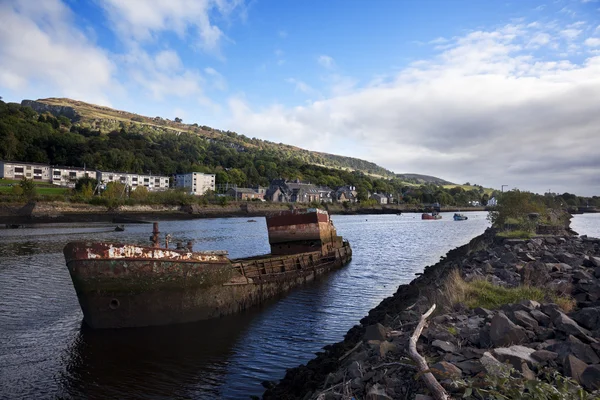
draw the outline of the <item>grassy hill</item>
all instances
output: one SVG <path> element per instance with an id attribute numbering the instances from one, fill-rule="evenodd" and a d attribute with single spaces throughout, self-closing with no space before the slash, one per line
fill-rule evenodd
<path id="1" fill-rule="evenodd" d="M 452 183 L 442 179 L 430 176 L 414 174 L 397 174 L 374 163 L 356 158 L 320 152 L 311 151 L 289 145 L 252 138 L 234 132 L 221 130 L 195 124 L 187 124 L 160 117 L 150 117 L 66 98 L 48 98 L 34 101 L 30 100 L 23 100 L 22 105 L 29 106 L 39 113 L 50 113 L 56 116 L 65 116 L 71 119 L 76 125 L 105 133 L 123 129 L 127 131 L 133 130 L 157 134 L 164 133 L 191 133 L 212 142 L 218 142 L 239 151 L 264 150 L 283 159 L 291 159 L 314 165 L 350 171 L 359 171 L 373 177 L 389 178 L 397 178 L 409 184 L 420 184 L 424 183 L 447 184 Z"/>

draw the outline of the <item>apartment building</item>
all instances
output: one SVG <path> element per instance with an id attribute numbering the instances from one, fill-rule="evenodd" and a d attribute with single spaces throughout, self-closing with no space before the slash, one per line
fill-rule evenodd
<path id="1" fill-rule="evenodd" d="M 100 183 L 105 185 L 112 182 L 117 182 L 129 186 L 133 190 L 140 186 L 145 186 L 150 191 L 167 190 L 169 187 L 169 177 L 165 176 L 144 174 L 135 174 L 119 172 L 103 171 L 96 171 L 96 180 Z"/>
<path id="2" fill-rule="evenodd" d="M 23 178 L 31 179 L 37 181 L 45 181 L 50 182 L 50 166 L 47 164 L 18 162 L 4 161 L 0 161 L 0 178 L 19 180 Z"/>
<path id="3" fill-rule="evenodd" d="M 176 175 L 175 183 L 176 187 L 181 187 L 185 188 L 192 194 L 197 195 L 201 195 L 205 194 L 208 190 L 215 191 L 215 174 L 208 174 L 196 172 L 190 172 L 192 173 L 180 174 Z"/>
<path id="4" fill-rule="evenodd" d="M 55 166 L 51 168 L 51 173 L 52 177 L 51 182 L 54 184 L 62 186 L 74 187 L 78 179 L 85 177 L 95 177 L 95 171 L 89 171 L 83 168 L 75 167 Z"/>

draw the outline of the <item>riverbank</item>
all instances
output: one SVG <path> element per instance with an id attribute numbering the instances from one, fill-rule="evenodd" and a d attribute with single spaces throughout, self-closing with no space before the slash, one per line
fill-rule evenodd
<path id="1" fill-rule="evenodd" d="M 114 209 L 103 206 L 99 206 L 82 203 L 56 202 L 6 203 L 0 203 L 0 224 L 19 225 L 38 223 L 89 222 L 108 222 L 123 223 L 146 222 L 166 220 L 180 220 L 204 218 L 233 217 L 257 217 L 264 216 L 270 213 L 287 210 L 293 205 L 288 203 L 250 202 L 232 202 L 226 205 L 216 205 L 212 204 L 202 205 L 195 204 L 183 206 L 149 205 L 120 206 Z M 393 214 L 414 212 L 419 213 L 425 210 L 421 208 L 409 205 L 389 205 L 366 207 L 361 207 L 357 205 L 329 204 L 325 206 L 330 214 L 354 215 L 359 214 Z M 483 211 L 484 207 L 470 207 L 467 211 Z M 442 208 L 442 211 L 460 211 L 453 208 Z"/>
<path id="2" fill-rule="evenodd" d="M 555 235 L 535 237 L 531 239 L 504 239 L 497 236 L 494 230 L 488 229 L 484 234 L 475 238 L 465 245 L 449 252 L 439 263 L 425 268 L 424 273 L 407 285 L 400 286 L 394 295 L 384 300 L 344 336 L 344 341 L 328 346 L 307 364 L 289 370 L 283 379 L 265 392 L 264 399 L 344 399 L 357 398 L 378 399 L 415 398 L 419 394 L 429 394 L 407 350 L 409 341 L 421 316 L 434 303 L 438 309 L 429 319 L 429 324 L 418 338 L 417 351 L 429 361 L 429 367 L 446 392 L 456 397 L 489 398 L 496 393 L 512 398 L 524 398 L 532 390 L 548 391 L 554 386 L 562 388 L 564 398 L 599 398 L 592 391 L 600 389 L 600 240 L 574 236 L 566 230 Z M 557 373 L 572 379 L 584 388 L 564 384 Z"/>

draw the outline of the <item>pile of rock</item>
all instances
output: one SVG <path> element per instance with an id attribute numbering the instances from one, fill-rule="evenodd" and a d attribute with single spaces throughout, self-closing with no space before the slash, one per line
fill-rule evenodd
<path id="1" fill-rule="evenodd" d="M 407 344 L 421 315 L 441 293 L 451 271 L 457 270 L 466 282 L 482 278 L 504 288 L 528 285 L 546 288 L 549 295 L 554 292 L 574 299 L 567 311 L 550 302 L 539 303 L 525 299 L 515 304 L 505 304 L 496 311 L 480 308 L 471 309 L 459 304 L 441 311 L 430 319 L 419 340 L 417 350 L 429 360 L 429 367 L 448 392 L 461 391 L 456 383 L 485 375 L 509 373 L 508 368 L 516 370 L 522 379 L 540 379 L 548 370 L 556 371 L 578 383 L 590 393 L 600 389 L 600 239 L 565 235 L 541 237 L 526 240 L 514 239 L 503 240 L 488 232 L 467 245 L 452 252 L 435 266 L 427 267 L 422 275 L 409 285 L 401 286 L 394 296 L 385 300 L 361 321 L 362 326 L 351 329 L 342 343 L 326 347 L 325 351 L 307 365 L 288 372 L 281 386 L 264 394 L 266 398 L 341 399 L 360 398 L 373 399 L 412 398 L 427 391 L 413 362 L 407 354 Z M 312 388 L 301 393 L 297 388 L 303 380 L 310 381 Z M 406 301 L 418 301 L 408 311 Z M 320 374 L 324 375 L 322 383 L 315 386 Z"/>

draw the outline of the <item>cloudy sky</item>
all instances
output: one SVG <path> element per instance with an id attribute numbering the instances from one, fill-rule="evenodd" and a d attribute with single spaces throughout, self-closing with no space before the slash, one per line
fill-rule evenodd
<path id="1" fill-rule="evenodd" d="M 469 182 L 497 188 L 503 185 L 539 192 L 572 192 L 582 195 L 600 195 L 600 0 L 513 0 L 509 1 L 453 0 L 296 0 L 0 0 L 0 94 L 6 102 L 49 97 L 68 97 L 143 114 L 193 122 L 277 142 L 369 160 L 394 171 L 429 174 L 460 183 Z"/>

